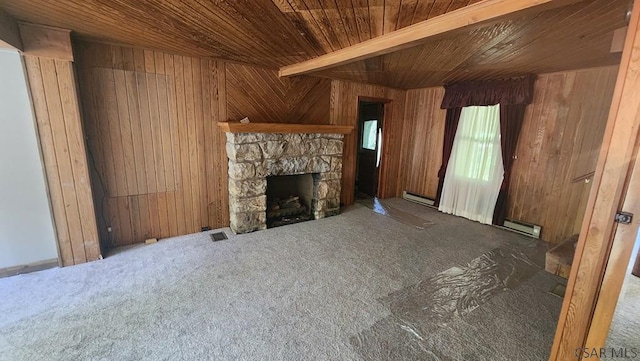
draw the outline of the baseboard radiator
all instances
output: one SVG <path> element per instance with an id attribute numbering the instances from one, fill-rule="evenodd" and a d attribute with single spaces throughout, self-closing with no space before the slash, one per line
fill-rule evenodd
<path id="1" fill-rule="evenodd" d="M 406 200 L 424 205 L 433 207 L 435 204 L 435 200 L 429 198 L 425 196 L 410 192 L 404 191 L 403 194 L 402 198 Z"/>
<path id="2" fill-rule="evenodd" d="M 504 223 L 504 228 L 534 238 L 539 239 L 541 234 L 541 226 L 528 223 L 520 221 L 510 219 L 506 219 Z"/>
<path id="3" fill-rule="evenodd" d="M 503 228 L 521 234 L 534 238 L 539 239 L 541 234 L 541 226 L 528 223 L 516 220 L 506 219 L 504 223 Z M 402 197 L 403 199 L 420 204 L 431 207 L 435 207 L 435 200 L 422 195 L 406 191 L 404 191 Z"/>

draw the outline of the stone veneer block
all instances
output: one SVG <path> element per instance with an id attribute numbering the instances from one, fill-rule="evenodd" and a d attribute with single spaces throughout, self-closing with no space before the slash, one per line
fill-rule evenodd
<path id="1" fill-rule="evenodd" d="M 229 159 L 235 161 L 239 162 L 248 161 L 248 162 L 255 161 L 260 161 L 262 158 L 262 151 L 258 144 L 243 144 L 227 143 L 226 146 L 227 154 Z"/>
<path id="2" fill-rule="evenodd" d="M 232 230 L 236 233 L 246 233 L 266 229 L 266 212 L 247 213 L 245 212 L 235 212 L 230 214 L 230 221 Z"/>
<path id="3" fill-rule="evenodd" d="M 266 177 L 278 175 L 292 175 L 310 173 L 314 174 L 314 184 L 312 206 L 312 213 L 315 219 L 321 218 L 339 213 L 342 169 L 343 134 L 227 133 L 226 149 L 229 160 L 229 204 L 231 229 L 237 233 L 246 233 L 266 228 Z"/>
<path id="4" fill-rule="evenodd" d="M 228 174 L 230 179 L 242 180 L 247 179 L 252 179 L 256 178 L 256 172 L 255 165 L 251 163 L 239 163 L 235 161 L 230 160 L 228 167 Z"/>
<path id="5" fill-rule="evenodd" d="M 235 213 L 247 213 L 266 212 L 266 194 L 261 195 L 256 197 L 242 198 L 238 198 L 234 204 L 230 206 L 231 210 Z"/>
<path id="6" fill-rule="evenodd" d="M 245 197 L 253 197 L 263 195 L 266 193 L 266 186 L 267 184 L 266 179 L 262 178 L 263 179 L 237 180 L 233 179 L 229 179 L 229 193 L 238 198 Z"/>

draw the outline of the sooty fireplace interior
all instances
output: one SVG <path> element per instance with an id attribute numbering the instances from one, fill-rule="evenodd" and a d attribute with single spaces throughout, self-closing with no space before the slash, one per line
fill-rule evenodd
<path id="1" fill-rule="evenodd" d="M 267 227 L 269 228 L 306 221 L 313 219 L 313 206 L 318 203 L 313 201 L 314 177 L 317 179 L 317 174 L 305 173 L 307 174 L 293 175 L 273 176 L 267 177 L 267 187 L 266 191 L 267 201 Z"/>

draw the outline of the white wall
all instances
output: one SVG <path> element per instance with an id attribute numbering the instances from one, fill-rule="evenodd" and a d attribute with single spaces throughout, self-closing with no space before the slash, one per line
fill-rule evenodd
<path id="1" fill-rule="evenodd" d="M 21 57 L 17 52 L 0 49 L 0 269 L 54 259 L 58 257 L 56 240 L 51 211 L 46 190 L 45 176 L 41 159 L 34 118 L 29 96 L 24 68 Z"/>
<path id="2" fill-rule="evenodd" d="M 637 235 L 634 247 L 629 263 L 627 271 L 627 277 L 629 277 L 629 275 L 632 271 L 638 256 L 638 254 L 640 251 L 640 226 L 637 232 Z"/>

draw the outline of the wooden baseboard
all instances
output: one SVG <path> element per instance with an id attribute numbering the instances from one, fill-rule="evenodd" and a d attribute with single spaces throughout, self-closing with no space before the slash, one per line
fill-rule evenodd
<path id="1" fill-rule="evenodd" d="M 34 272 L 56 267 L 60 266 L 59 265 L 58 259 L 51 259 L 26 265 L 15 266 L 6 268 L 0 268 L 0 278 L 1 278 Z"/>

